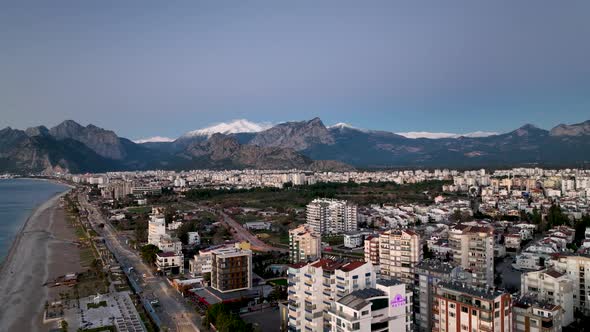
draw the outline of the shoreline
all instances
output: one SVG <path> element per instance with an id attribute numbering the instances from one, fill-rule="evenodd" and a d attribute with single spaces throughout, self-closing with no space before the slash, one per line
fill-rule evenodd
<path id="1" fill-rule="evenodd" d="M 60 240 L 56 238 L 59 232 L 53 229 L 65 223 L 65 218 L 59 204 L 61 198 L 73 189 L 69 188 L 56 194 L 34 208 L 15 236 L 8 252 L 0 266 L 0 323 L 0 330 L 9 327 L 13 330 L 40 331 L 45 329 L 40 320 L 44 305 L 48 299 L 48 289 L 43 285 L 48 278 L 53 263 L 60 254 L 51 248 Z"/>

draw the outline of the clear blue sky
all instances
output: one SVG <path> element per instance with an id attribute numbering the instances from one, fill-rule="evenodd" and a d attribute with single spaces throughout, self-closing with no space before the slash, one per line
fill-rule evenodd
<path id="1" fill-rule="evenodd" d="M 148 1 L 55 1 L 0 3 L 0 126 L 25 127 L 41 124 L 50 126 L 67 119 L 99 125 L 131 138 L 159 135 L 173 136 L 214 123 L 238 118 L 275 122 L 321 117 L 325 123 L 347 122 L 359 127 L 397 131 L 424 131 L 466 132 L 478 130 L 507 131 L 529 122 L 548 129 L 559 122 L 572 123 L 590 119 L 590 1 L 381 1 L 188 1 L 184 2 Z"/>

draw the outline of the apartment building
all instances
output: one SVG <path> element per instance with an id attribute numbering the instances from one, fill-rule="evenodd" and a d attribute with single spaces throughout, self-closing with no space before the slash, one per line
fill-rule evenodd
<path id="1" fill-rule="evenodd" d="M 357 261 L 349 262 L 335 261 L 327 259 L 321 259 L 311 263 L 298 263 L 289 267 L 288 274 L 288 286 L 289 331 L 315 331 L 320 332 L 331 329 L 329 311 L 334 302 L 354 291 L 374 287 L 376 283 L 376 271 L 371 263 Z"/>
<path id="2" fill-rule="evenodd" d="M 479 224 L 475 225 L 459 224 L 453 227 L 449 232 L 449 244 L 453 257 L 453 261 L 455 265 L 460 266 L 472 273 L 472 282 L 474 286 L 485 288 L 494 286 L 494 229 L 491 225 Z"/>
<path id="3" fill-rule="evenodd" d="M 564 272 L 560 272 L 552 268 L 542 270 L 524 273 L 521 276 L 521 294 L 559 307 L 563 310 L 561 322 L 566 326 L 574 322 L 574 288 L 573 283 Z"/>
<path id="4" fill-rule="evenodd" d="M 211 250 L 211 287 L 223 293 L 252 288 L 252 252 L 249 250 L 244 250 L 237 248 L 227 247 Z"/>
<path id="5" fill-rule="evenodd" d="M 329 311 L 331 332 L 369 332 L 373 331 L 380 332 L 390 331 L 409 332 L 413 331 L 412 322 L 412 292 L 408 289 L 406 284 L 396 280 L 383 280 L 379 279 L 374 288 L 367 288 L 355 291 L 345 296 L 332 305 Z"/>
<path id="6" fill-rule="evenodd" d="M 415 266 L 414 313 L 415 331 L 432 331 L 433 314 L 432 312 L 435 290 L 435 286 L 442 282 L 456 281 L 469 283 L 471 279 L 471 274 L 464 271 L 461 267 L 436 259 L 425 259 Z"/>
<path id="7" fill-rule="evenodd" d="M 538 300 L 525 297 L 515 300 L 513 306 L 513 332 L 562 332 L 562 326 L 567 325 L 563 323 L 563 311 L 561 307 L 547 302 L 538 301 Z"/>
<path id="8" fill-rule="evenodd" d="M 307 222 L 314 230 L 317 234 L 339 234 L 358 230 L 358 216 L 357 205 L 343 200 L 327 199 L 316 199 L 307 205 Z"/>
<path id="9" fill-rule="evenodd" d="M 157 270 L 166 274 L 180 274 L 184 273 L 184 255 L 180 252 L 161 252 L 156 255 L 156 260 L 155 262 Z"/>
<path id="10" fill-rule="evenodd" d="M 590 257 L 579 255 L 564 255 L 562 254 L 550 260 L 549 265 L 552 265 L 554 269 L 565 274 L 573 283 L 573 295 L 574 309 L 580 310 L 586 314 L 590 314 Z"/>
<path id="11" fill-rule="evenodd" d="M 476 331 L 505 332 L 512 332 L 512 302 L 510 294 L 498 291 L 470 286 L 464 283 L 452 282 L 440 282 L 435 288 L 435 298 L 433 308 L 434 319 L 432 332 Z"/>
<path id="12" fill-rule="evenodd" d="M 305 224 L 289 231 L 289 248 L 290 262 L 292 263 L 305 262 L 317 259 L 321 257 L 321 236 L 317 233 L 314 230 L 310 225 Z"/>
<path id="13" fill-rule="evenodd" d="M 365 239 L 364 246 L 364 258 L 366 262 L 370 262 L 374 265 L 380 265 L 379 252 L 380 249 L 379 242 L 380 237 L 375 235 L 370 235 Z"/>
<path id="14" fill-rule="evenodd" d="M 148 243 L 153 245 L 158 246 L 160 241 L 160 237 L 166 234 L 165 218 L 163 214 L 151 214 L 150 219 L 148 225 Z"/>
<path id="15" fill-rule="evenodd" d="M 420 236 L 412 230 L 388 230 L 379 235 L 379 262 L 381 277 L 385 279 L 392 278 L 398 279 L 408 284 L 413 284 L 414 280 L 414 268 L 422 258 L 422 248 L 420 242 Z"/>

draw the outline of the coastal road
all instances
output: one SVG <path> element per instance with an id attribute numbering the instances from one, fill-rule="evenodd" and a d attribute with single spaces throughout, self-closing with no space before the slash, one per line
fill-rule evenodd
<path id="1" fill-rule="evenodd" d="M 232 234 L 234 238 L 239 241 L 246 241 L 250 243 L 253 250 L 263 252 L 277 251 L 278 252 L 288 252 L 288 249 L 282 248 L 274 247 L 265 243 L 236 221 L 227 214 L 220 209 L 214 209 L 207 207 L 201 206 L 193 202 L 187 201 L 183 201 L 183 203 L 192 207 L 205 210 L 214 214 L 220 218 L 220 220 L 224 225 L 232 230 Z"/>
<path id="2" fill-rule="evenodd" d="M 201 325 L 200 318 L 192 307 L 186 303 L 185 299 L 162 277 L 154 275 L 150 267 L 144 263 L 137 253 L 126 246 L 122 240 L 117 235 L 117 231 L 104 219 L 95 206 L 89 203 L 86 197 L 86 193 L 81 193 L 78 197 L 80 205 L 88 212 L 89 221 L 93 227 L 105 240 L 121 264 L 127 269 L 133 267 L 143 290 L 142 296 L 149 295 L 157 298 L 159 302 L 159 307 L 157 313 L 163 324 L 170 331 L 186 332 L 199 331 L 197 326 Z M 97 227 L 100 223 L 104 224 L 104 228 Z"/>

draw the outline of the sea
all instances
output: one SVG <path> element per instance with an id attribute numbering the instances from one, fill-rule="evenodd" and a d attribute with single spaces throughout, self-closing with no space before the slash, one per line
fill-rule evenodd
<path id="1" fill-rule="evenodd" d="M 36 208 L 57 194 L 67 190 L 67 186 L 43 180 L 27 179 L 0 179 L 0 263 L 4 260 L 10 249 L 12 243 L 15 237 L 22 228 L 28 218 Z"/>

